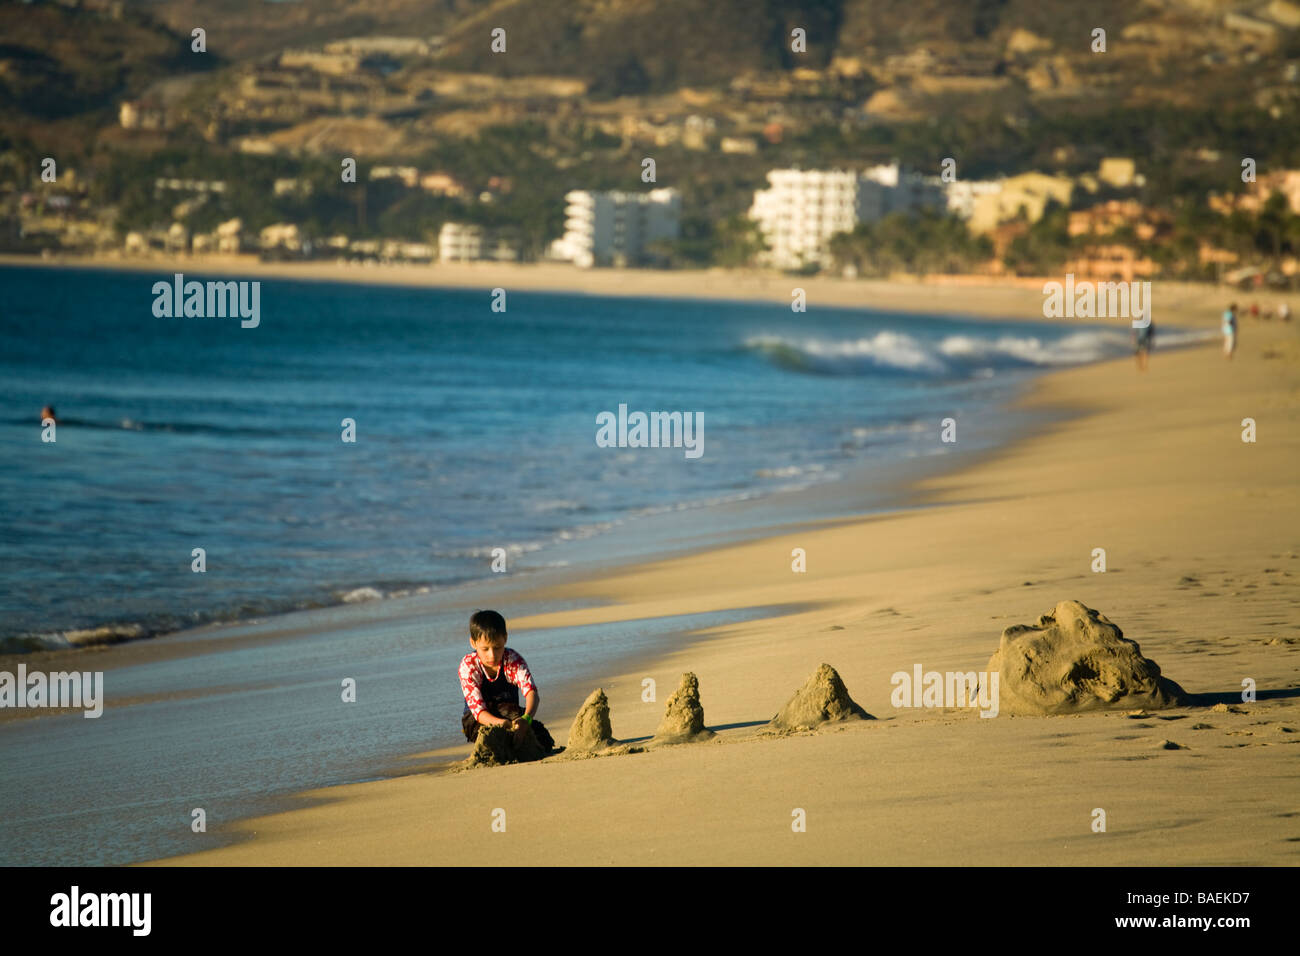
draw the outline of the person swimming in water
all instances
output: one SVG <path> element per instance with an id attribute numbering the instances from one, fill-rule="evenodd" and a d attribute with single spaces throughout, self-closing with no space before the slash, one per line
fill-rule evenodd
<path id="1" fill-rule="evenodd" d="M 54 406 L 47 404 L 43 406 L 40 417 L 43 424 L 47 419 L 56 423 L 57 425 L 57 421 Z"/>

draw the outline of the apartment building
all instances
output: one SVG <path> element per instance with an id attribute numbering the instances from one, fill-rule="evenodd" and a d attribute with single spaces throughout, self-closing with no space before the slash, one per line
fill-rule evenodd
<path id="1" fill-rule="evenodd" d="M 480 225 L 456 222 L 445 222 L 440 228 L 438 244 L 438 260 L 442 262 L 457 262 L 486 260 L 499 261 L 518 261 L 521 257 L 521 248 L 519 240 L 512 230 L 487 228 Z"/>
<path id="2" fill-rule="evenodd" d="M 896 163 L 873 167 L 864 171 L 779 169 L 768 172 L 769 188 L 757 191 L 748 216 L 759 224 L 769 246 L 765 263 L 783 269 L 797 269 L 810 264 L 829 265 L 828 241 L 833 234 L 852 230 L 858 223 L 873 222 L 893 212 L 944 207 L 946 195 L 938 178 L 907 174 Z"/>
<path id="3" fill-rule="evenodd" d="M 677 238 L 680 233 L 681 197 L 676 189 L 662 188 L 643 193 L 615 191 L 599 192 L 575 189 L 566 195 L 566 232 L 551 245 L 552 257 L 571 261 L 584 268 L 595 266 L 624 266 L 645 263 L 651 256 L 647 246 L 656 240 Z"/>

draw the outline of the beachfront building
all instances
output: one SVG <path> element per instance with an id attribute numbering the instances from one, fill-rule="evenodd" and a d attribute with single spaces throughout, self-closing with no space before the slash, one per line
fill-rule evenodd
<path id="1" fill-rule="evenodd" d="M 1002 191 L 1003 185 L 1002 180 L 958 180 L 945 184 L 945 189 L 947 209 L 950 214 L 967 221 L 971 220 L 974 215 L 977 202 L 983 197 L 996 195 Z"/>
<path id="2" fill-rule="evenodd" d="M 1075 181 L 1066 176 L 1054 176 L 1037 172 L 1029 172 L 1001 180 L 999 189 L 975 197 L 968 225 L 972 233 L 989 234 L 1000 224 L 1019 218 L 1023 214 L 1026 221 L 1033 223 L 1041 219 L 1049 204 L 1055 203 L 1068 208 L 1075 188 Z"/>
<path id="3" fill-rule="evenodd" d="M 438 247 L 438 256 L 441 262 L 472 261 L 482 259 L 485 245 L 485 230 L 480 225 L 452 222 L 445 222 L 440 229 Z"/>
<path id="4" fill-rule="evenodd" d="M 644 263 L 651 257 L 648 247 L 653 241 L 677 239 L 680 232 L 681 197 L 676 189 L 662 188 L 643 193 L 617 191 L 597 192 L 577 189 L 566 194 L 566 232 L 551 245 L 550 257 L 570 261 L 584 269 L 594 266 L 624 266 Z"/>
<path id="5" fill-rule="evenodd" d="M 794 270 L 813 263 L 829 267 L 828 239 L 837 232 L 851 231 L 858 223 L 872 223 L 891 213 L 944 207 L 944 191 L 938 178 L 904 174 L 897 163 L 872 167 L 864 171 L 779 169 L 768 172 L 769 188 L 757 191 L 748 216 L 757 222 L 770 248 L 763 258 L 766 263 L 777 268 Z"/>
<path id="6" fill-rule="evenodd" d="M 1131 230 L 1136 239 L 1143 241 L 1151 241 L 1160 233 L 1166 231 L 1172 224 L 1172 218 L 1168 213 L 1147 207 L 1135 199 L 1110 200 L 1090 207 L 1069 212 L 1067 232 L 1070 237 L 1096 237 L 1109 236 L 1120 230 Z"/>
<path id="7" fill-rule="evenodd" d="M 518 261 L 523 253 L 517 232 L 508 228 L 489 228 L 474 224 L 455 222 L 447 222 L 442 225 L 439 234 L 437 257 L 441 262 L 492 261 Z"/>
<path id="8" fill-rule="evenodd" d="M 1300 216 L 1300 169 L 1283 169 L 1261 175 L 1256 182 L 1249 184 L 1242 194 L 1211 194 L 1209 198 L 1210 207 L 1224 216 L 1238 210 L 1258 214 L 1275 192 L 1285 196 L 1290 211 Z"/>

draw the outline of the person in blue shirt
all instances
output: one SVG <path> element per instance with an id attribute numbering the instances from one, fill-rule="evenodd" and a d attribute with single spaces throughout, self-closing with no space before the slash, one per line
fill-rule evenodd
<path id="1" fill-rule="evenodd" d="M 1222 331 L 1224 338 L 1224 355 L 1226 359 L 1231 359 L 1236 347 L 1237 319 L 1236 304 L 1232 303 L 1222 315 Z"/>

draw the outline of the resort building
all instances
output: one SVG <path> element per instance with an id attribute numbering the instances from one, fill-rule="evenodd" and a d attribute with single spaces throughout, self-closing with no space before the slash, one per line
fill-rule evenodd
<path id="1" fill-rule="evenodd" d="M 1053 176 L 1036 172 L 1029 172 L 1002 180 L 1000 189 L 975 197 L 968 225 L 972 233 L 989 234 L 1000 224 L 1017 218 L 1023 213 L 1025 219 L 1032 224 L 1041 219 L 1048 205 L 1053 202 L 1068 208 L 1076 184 L 1069 177 Z"/>
<path id="2" fill-rule="evenodd" d="M 851 231 L 859 223 L 874 222 L 891 213 L 941 207 L 945 204 L 943 186 L 936 178 L 904 174 L 897 163 L 873 167 L 862 172 L 787 169 L 773 170 L 766 174 L 770 187 L 756 192 L 748 215 L 759 224 L 770 248 L 764 257 L 766 263 L 781 269 L 797 269 L 810 264 L 829 265 L 828 240 L 837 232 Z"/>
<path id="3" fill-rule="evenodd" d="M 974 215 L 977 202 L 983 197 L 996 195 L 1002 191 L 1003 185 L 1002 180 L 958 180 L 945 184 L 947 209 L 950 214 L 967 221 L 971 220 Z"/>
<path id="4" fill-rule="evenodd" d="M 445 222 L 440 229 L 438 245 L 438 254 L 440 261 L 445 262 L 478 260 L 484 258 L 485 232 L 482 226 L 455 222 Z"/>
<path id="5" fill-rule="evenodd" d="M 440 229 L 438 245 L 438 258 L 440 262 L 473 261 L 487 260 L 496 261 L 518 261 L 521 257 L 521 244 L 514 230 L 507 228 L 486 228 L 480 225 L 456 222 L 445 222 Z"/>
<path id="6" fill-rule="evenodd" d="M 595 266 L 623 266 L 641 264 L 653 257 L 648 247 L 653 241 L 677 239 L 680 232 L 681 197 L 676 189 L 662 188 L 643 193 L 615 191 L 600 192 L 573 190 L 566 195 L 566 232 L 551 245 L 551 257 L 571 261 L 583 268 Z"/>

